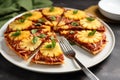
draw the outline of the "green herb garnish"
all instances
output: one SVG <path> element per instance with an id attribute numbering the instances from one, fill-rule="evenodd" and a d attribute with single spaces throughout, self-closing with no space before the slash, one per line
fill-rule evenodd
<path id="1" fill-rule="evenodd" d="M 34 25 L 37 26 L 41 26 L 43 24 L 39 23 L 35 23 Z"/>
<path id="2" fill-rule="evenodd" d="M 45 38 L 47 36 L 44 34 L 39 34 L 41 35 L 37 37 L 41 38 Z"/>
<path id="3" fill-rule="evenodd" d="M 46 44 L 46 48 L 55 48 L 56 44 L 55 38 L 52 36 L 50 38 L 52 43 L 47 45 Z"/>
<path id="4" fill-rule="evenodd" d="M 17 20 L 21 23 L 24 23 L 25 21 L 25 19 L 23 18 L 21 18 Z"/>
<path id="5" fill-rule="evenodd" d="M 23 15 L 25 18 L 32 16 L 32 13 L 27 13 Z"/>
<path id="6" fill-rule="evenodd" d="M 37 29 L 32 29 L 31 32 L 33 34 L 35 34 L 37 31 Z"/>
<path id="7" fill-rule="evenodd" d="M 90 17 L 85 18 L 89 21 L 94 21 L 96 19 L 92 17 Z"/>
<path id="8" fill-rule="evenodd" d="M 54 20 L 55 22 L 56 18 L 55 16 L 51 16 L 50 18 L 53 22 Z"/>
<path id="9" fill-rule="evenodd" d="M 78 12 L 78 10 L 74 10 L 73 13 L 73 14 L 77 14 Z"/>
<path id="10" fill-rule="evenodd" d="M 96 30 L 94 30 L 90 32 L 89 31 L 88 36 L 93 36 L 96 32 Z"/>
<path id="11" fill-rule="evenodd" d="M 36 44 L 37 40 L 38 42 L 38 37 L 34 36 L 32 40 L 32 43 L 35 44 Z"/>
<path id="12" fill-rule="evenodd" d="M 16 37 L 20 35 L 21 34 L 20 30 L 17 30 L 16 32 L 11 35 L 12 36 Z"/>
<path id="13" fill-rule="evenodd" d="M 54 11 L 54 7 L 52 5 L 49 10 L 49 12 L 50 12 Z"/>
<path id="14" fill-rule="evenodd" d="M 79 23 L 77 22 L 72 22 L 71 25 L 74 26 L 79 26 Z"/>
<path id="15" fill-rule="evenodd" d="M 44 18 L 41 18 L 37 21 L 41 23 L 42 23 L 46 21 Z"/>

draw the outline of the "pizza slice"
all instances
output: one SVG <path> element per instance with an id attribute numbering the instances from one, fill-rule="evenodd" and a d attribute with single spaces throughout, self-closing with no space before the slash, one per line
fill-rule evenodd
<path id="1" fill-rule="evenodd" d="M 63 29 L 61 30 L 67 29 L 67 30 L 76 28 L 78 28 L 76 29 L 81 28 L 79 21 L 83 18 L 87 16 L 85 12 L 80 10 L 72 9 L 66 9 L 61 20 L 57 26 L 58 26 L 57 29 L 58 30 Z"/>
<path id="2" fill-rule="evenodd" d="M 105 32 L 105 28 L 103 24 L 95 17 L 91 16 L 80 10 L 75 10 L 69 9 L 71 10 L 66 10 L 68 11 L 64 12 L 64 16 L 63 16 L 61 21 L 59 23 L 57 28 L 58 32 L 60 30 L 95 30 L 103 32 Z"/>
<path id="3" fill-rule="evenodd" d="M 105 33 L 96 31 L 97 30 L 88 30 L 74 31 L 70 30 L 68 31 L 63 31 L 59 32 L 62 33 L 60 34 L 64 36 L 69 40 L 76 43 L 78 45 L 90 52 L 94 55 L 99 53 L 101 50 L 102 52 L 102 50 L 106 44 L 106 42 L 107 42 Z"/>
<path id="4" fill-rule="evenodd" d="M 45 24 L 47 26 L 51 26 L 52 22 L 51 24 L 50 21 L 49 21 L 44 17 L 40 11 L 36 10 L 35 11 L 27 12 L 21 16 L 17 18 L 9 24 L 7 28 L 5 33 L 8 33 L 13 31 L 22 30 L 27 30 L 36 29 L 40 29 L 45 28 Z"/>
<path id="5" fill-rule="evenodd" d="M 56 27 L 59 22 L 61 19 L 62 15 L 64 12 L 64 8 L 58 7 L 52 7 L 54 6 L 50 7 L 44 8 L 42 10 L 43 15 L 51 22 L 54 30 L 56 30 Z"/>
<path id="6" fill-rule="evenodd" d="M 14 53 L 16 53 L 25 60 L 27 60 L 34 52 L 41 44 L 47 36 L 48 35 L 44 35 L 48 32 L 45 30 L 45 31 L 38 29 L 33 29 L 31 30 L 27 31 L 29 30 L 23 31 L 18 30 L 15 32 L 9 32 L 11 33 L 4 34 L 7 45 L 14 51 L 16 52 Z"/>
<path id="7" fill-rule="evenodd" d="M 55 33 L 51 32 L 47 34 L 50 36 L 44 41 L 44 42 L 41 46 L 37 54 L 32 58 L 32 62 L 36 63 L 45 64 L 63 64 L 64 60 L 63 52 L 62 51 L 59 44 L 57 39 Z"/>

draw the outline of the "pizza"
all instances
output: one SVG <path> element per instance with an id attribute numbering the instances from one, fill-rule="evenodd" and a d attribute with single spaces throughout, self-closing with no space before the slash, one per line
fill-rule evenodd
<path id="1" fill-rule="evenodd" d="M 94 55 L 99 54 L 99 52 L 103 50 L 107 42 L 106 36 L 105 32 L 106 33 L 105 27 L 98 18 L 95 17 L 88 14 L 81 10 L 73 9 L 69 9 L 62 7 L 57 7 L 51 6 L 53 7 L 48 7 L 40 9 L 29 11 L 22 14 L 9 23 L 4 34 L 5 39 L 6 43 L 10 48 L 12 50 L 19 56 L 24 60 L 32 59 L 31 60 L 32 63 L 41 64 L 63 64 L 64 62 L 64 54 L 59 44 L 59 42 L 57 38 L 57 36 L 63 36 L 69 40 L 69 41 L 73 42 L 89 52 L 90 53 Z M 59 34 L 61 35 L 56 35 Z"/>

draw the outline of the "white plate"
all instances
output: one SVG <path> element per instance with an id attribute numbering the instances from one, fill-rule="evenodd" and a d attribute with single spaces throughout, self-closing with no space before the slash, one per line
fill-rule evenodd
<path id="1" fill-rule="evenodd" d="M 28 65 L 27 62 L 23 61 L 23 59 L 22 59 L 16 54 L 11 50 L 9 48 L 6 44 L 4 38 L 3 33 L 4 35 L 4 32 L 6 29 L 9 23 L 11 22 L 20 15 L 17 16 L 10 20 L 4 25 L 3 26 L 0 30 L 0 51 L 4 58 L 7 59 L 7 60 L 15 65 L 25 69 L 38 72 L 51 73 L 59 73 L 72 72 L 76 71 L 81 70 L 81 68 L 71 60 L 65 57 L 65 60 L 63 65 L 46 65 L 34 64 L 32 63 Z M 105 34 L 107 35 L 107 41 L 108 41 L 105 47 L 98 55 L 94 56 L 90 54 L 86 51 L 81 48 L 79 48 L 79 47 L 75 45 L 73 46 L 77 54 L 76 55 L 77 58 L 87 67 L 88 67 L 88 68 L 93 66 L 101 62 L 109 56 L 114 47 L 115 42 L 115 38 L 113 33 L 111 29 L 107 24 L 102 21 L 102 23 L 106 26 L 106 30 L 107 29 Z"/>

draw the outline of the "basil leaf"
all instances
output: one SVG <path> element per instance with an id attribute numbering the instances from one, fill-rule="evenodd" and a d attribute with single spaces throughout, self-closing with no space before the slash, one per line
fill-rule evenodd
<path id="1" fill-rule="evenodd" d="M 25 21 L 25 19 L 23 18 L 21 18 L 17 20 L 21 23 L 24 23 Z"/>
<path id="2" fill-rule="evenodd" d="M 38 42 L 38 37 L 34 36 L 32 40 L 32 43 L 35 44 L 36 44 L 37 40 Z"/>
<path id="3" fill-rule="evenodd" d="M 52 5 L 49 10 L 49 12 L 53 12 L 54 11 L 54 7 Z"/>
<path id="4" fill-rule="evenodd" d="M 47 45 L 46 44 L 46 48 L 55 48 L 56 44 L 56 42 L 54 36 L 51 36 L 50 38 L 52 43 Z"/>
<path id="5" fill-rule="evenodd" d="M 32 13 L 27 13 L 23 15 L 25 18 L 32 16 Z"/>
<path id="6" fill-rule="evenodd" d="M 49 44 L 44 47 L 46 48 L 52 48 L 52 44 Z"/>
<path id="7" fill-rule="evenodd" d="M 78 12 L 78 10 L 74 10 L 73 13 L 73 14 L 77 14 Z"/>
<path id="8" fill-rule="evenodd" d="M 94 30 L 90 32 L 89 31 L 88 36 L 93 36 L 96 32 L 96 30 Z"/>
<path id="9" fill-rule="evenodd" d="M 77 22 L 72 22 L 71 25 L 74 26 L 79 26 L 79 23 Z"/>
<path id="10" fill-rule="evenodd" d="M 96 19 L 92 17 L 90 17 L 85 18 L 89 21 L 94 21 Z"/>
<path id="11" fill-rule="evenodd" d="M 55 21 L 56 19 L 56 17 L 55 16 L 52 16 L 51 15 L 50 20 Z"/>
<path id="12" fill-rule="evenodd" d="M 20 35 L 21 34 L 20 30 L 17 30 L 16 32 L 11 35 L 12 36 L 16 37 Z"/>
<path id="13" fill-rule="evenodd" d="M 41 18 L 37 21 L 41 23 L 42 23 L 46 21 L 44 18 Z"/>
<path id="14" fill-rule="evenodd" d="M 44 34 L 39 34 L 41 35 L 37 37 L 41 38 L 45 38 L 47 36 Z"/>
<path id="15" fill-rule="evenodd" d="M 41 26 L 43 24 L 39 23 L 35 23 L 34 25 L 37 26 Z"/>
<path id="16" fill-rule="evenodd" d="M 32 29 L 31 32 L 33 34 L 35 34 L 37 31 L 37 29 Z"/>

